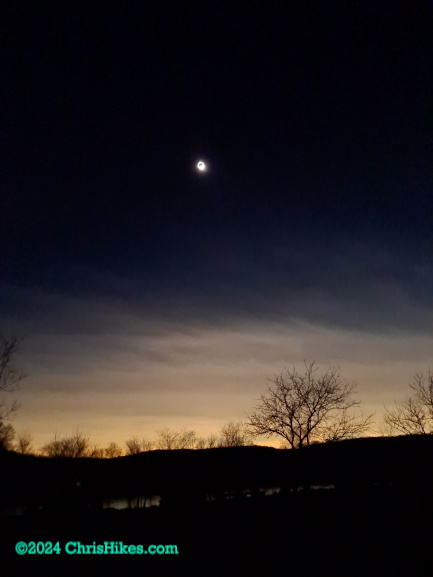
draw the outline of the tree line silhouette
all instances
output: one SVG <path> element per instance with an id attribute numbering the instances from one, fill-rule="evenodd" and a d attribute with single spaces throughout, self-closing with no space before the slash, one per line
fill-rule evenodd
<path id="1" fill-rule="evenodd" d="M 255 409 L 248 415 L 246 420 L 230 421 L 221 428 L 218 435 L 212 434 L 207 437 L 201 437 L 192 429 L 173 430 L 166 427 L 157 431 L 155 439 L 133 436 L 126 441 L 123 448 L 114 441 L 104 448 L 91 441 L 90 437 L 77 430 L 74 435 L 63 437 L 56 436 L 37 451 L 34 447 L 31 434 L 27 431 L 17 434 L 11 422 L 19 408 L 19 404 L 13 397 L 19 382 L 26 376 L 15 367 L 15 357 L 19 347 L 18 338 L 1 338 L 0 349 L 0 450 L 11 450 L 23 454 L 38 454 L 50 457 L 75 457 L 112 458 L 155 450 L 198 449 L 254 445 L 254 439 L 276 437 L 282 439 L 285 447 L 296 449 L 322 442 L 343 440 L 364 436 L 371 431 L 374 414 L 364 416 L 360 408 L 360 401 L 354 399 L 357 385 L 346 381 L 334 366 L 319 374 L 314 362 L 304 362 L 304 371 L 286 369 L 270 380 L 266 393 L 261 396 Z M 392 408 L 385 408 L 383 432 L 385 436 L 400 434 L 433 434 L 433 372 L 429 369 L 426 375 L 417 372 L 410 386 L 412 394 L 400 402 L 395 402 Z"/>

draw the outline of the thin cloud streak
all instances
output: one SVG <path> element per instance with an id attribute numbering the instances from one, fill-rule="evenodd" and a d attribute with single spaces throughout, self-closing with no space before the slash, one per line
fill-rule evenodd
<path id="1" fill-rule="evenodd" d="M 180 255 L 176 263 L 168 257 L 164 269 L 135 272 L 125 270 L 123 274 L 82 268 L 73 276 L 80 279 L 79 287 L 59 270 L 57 290 L 39 283 L 34 289 L 5 283 L 1 286 L 4 305 L 3 318 L 15 326 L 23 326 L 23 330 L 40 333 L 93 335 L 100 334 L 122 335 L 166 333 L 176 327 L 182 331 L 188 328 L 229 327 L 245 322 L 303 322 L 346 330 L 359 330 L 370 333 L 391 334 L 398 332 L 430 335 L 433 324 L 433 298 L 431 290 L 433 267 L 423 254 L 413 255 L 410 250 L 402 253 L 367 245 L 340 246 L 326 243 L 322 246 L 305 247 L 270 245 L 255 253 L 253 245 L 249 254 L 241 250 L 217 259 Z"/>

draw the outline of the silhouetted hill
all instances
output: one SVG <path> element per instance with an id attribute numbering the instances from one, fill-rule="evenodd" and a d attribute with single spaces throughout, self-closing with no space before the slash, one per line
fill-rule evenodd
<path id="1" fill-rule="evenodd" d="M 25 456 L 10 452 L 0 455 L 0 466 L 5 473 L 0 482 L 1 501 L 3 505 L 16 506 L 43 501 L 66 501 L 74 493 L 77 499 L 103 500 L 108 498 L 147 495 L 199 494 L 247 488 L 251 485 L 268 487 L 280 483 L 285 479 L 287 458 L 286 452 L 264 447 L 239 447 L 200 450 L 153 451 L 131 456 L 108 459 L 85 458 L 81 459 Z"/>
<path id="2" fill-rule="evenodd" d="M 433 436 L 425 435 L 412 436 L 363 438 L 311 446 L 303 455 L 307 476 L 315 481 L 326 481 L 345 486 L 356 486 L 360 484 L 413 483 L 420 483 L 432 478 Z"/>
<path id="3" fill-rule="evenodd" d="M 206 495 L 219 496 L 225 491 L 235 493 L 244 489 L 255 490 L 268 487 L 281 487 L 285 490 L 296 490 L 298 486 L 333 485 L 337 488 L 353 489 L 375 485 L 400 485 L 407 488 L 432 486 L 432 474 L 433 436 L 402 436 L 357 439 L 332 443 L 312 445 L 300 451 L 282 450 L 265 447 L 240 447 L 197 450 L 154 451 L 112 459 L 94 459 L 50 458 L 20 455 L 13 452 L 0 453 L 1 480 L 0 485 L 0 503 L 2 507 L 65 505 L 69 503 L 98 506 L 105 500 L 117 497 L 136 497 L 140 495 L 161 495 L 165 501 L 182 503 L 191 499 L 205 499 Z"/>
<path id="4" fill-rule="evenodd" d="M 430 553 L 433 531 L 425 522 L 433 515 L 433 490 L 431 460 L 433 436 L 360 439 L 312 446 L 300 451 L 281 450 L 259 447 L 246 447 L 197 451 L 157 451 L 108 460 L 88 459 L 51 459 L 6 453 L 0 455 L 0 484 L 3 508 L 27 505 L 27 514 L 0 518 L 0 557 L 8 555 L 20 575 L 40 569 L 46 574 L 47 563 L 54 563 L 58 574 L 77 574 L 112 573 L 114 563 L 127 574 L 132 566 L 140 574 L 258 575 L 339 576 L 427 575 L 431 573 Z M 135 544 L 177 544 L 179 556 L 135 558 L 124 555 L 97 557 L 65 555 L 64 548 L 68 541 L 88 543 L 111 541 Z M 162 495 L 161 506 L 147 509 L 100 510 L 104 498 L 144 495 L 148 493 Z M 13 552 L 17 541 L 60 541 L 63 554 L 49 559 L 36 556 L 19 557 Z M 273 486 L 283 488 L 279 494 L 267 497 L 254 489 Z M 315 485 L 333 485 L 335 490 L 312 490 Z M 248 488 L 252 497 L 246 498 L 243 490 Z"/>

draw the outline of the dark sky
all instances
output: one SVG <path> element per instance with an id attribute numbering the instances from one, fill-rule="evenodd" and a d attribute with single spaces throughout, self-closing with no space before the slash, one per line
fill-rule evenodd
<path id="1" fill-rule="evenodd" d="M 433 8 L 428 1 L 176 1 L 125 2 L 8 2 L 0 8 L 1 131 L 0 310 L 3 331 L 24 336 L 23 356 L 29 376 L 23 391 L 22 426 L 29 422 L 41 439 L 65 423 L 74 427 L 85 421 L 79 409 L 60 412 L 61 396 L 83 391 L 108 413 L 110 391 L 122 389 L 125 419 L 138 394 L 145 396 L 146 415 L 128 430 L 166 424 L 180 424 L 185 414 L 195 427 L 243 415 L 271 372 L 312 356 L 326 365 L 333 361 L 357 376 L 372 405 L 390 400 L 406 387 L 414 368 L 426 371 L 432 348 L 433 245 L 432 180 Z M 175 412 L 169 398 L 161 406 L 162 390 L 190 392 L 188 408 Z M 398 387 L 388 373 L 363 374 L 358 365 L 388 367 L 397 363 Z M 261 359 L 264 335 L 270 335 L 274 352 Z M 337 342 L 330 352 L 322 342 L 305 339 L 309 335 L 329 334 L 324 343 Z M 234 352 L 230 359 L 212 346 L 215 338 Z M 89 418 L 96 435 L 105 436 L 94 411 Z M 208 163 L 208 171 L 199 174 L 194 165 L 201 159 Z M 208 397 L 210 380 L 212 393 L 221 395 L 220 405 Z M 238 406 L 231 396 L 243 391 Z M 357 334 L 351 348 L 341 346 Z M 109 387 L 100 372 L 114 379 Z M 383 344 L 368 348 L 376 337 Z M 256 334 L 257 345 L 245 345 Z M 167 377 L 167 366 L 179 368 Z M 242 334 L 242 347 L 234 336 Z"/>

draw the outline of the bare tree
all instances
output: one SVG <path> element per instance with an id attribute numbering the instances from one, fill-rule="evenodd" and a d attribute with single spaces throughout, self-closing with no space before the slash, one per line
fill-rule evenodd
<path id="1" fill-rule="evenodd" d="M 168 428 L 162 429 L 157 431 L 158 440 L 157 438 L 157 448 L 163 450 L 173 450 L 177 448 L 177 441 L 179 433 L 172 430 Z"/>
<path id="2" fill-rule="evenodd" d="M 177 446 L 178 449 L 195 449 L 197 441 L 197 436 L 195 430 L 182 430 L 179 434 Z"/>
<path id="3" fill-rule="evenodd" d="M 97 445 L 98 444 L 95 444 L 90 447 L 89 448 L 86 455 L 84 456 L 94 458 L 98 458 L 100 459 L 105 458 L 105 450 Z"/>
<path id="4" fill-rule="evenodd" d="M 104 456 L 107 458 L 114 458 L 118 457 L 122 455 L 122 450 L 120 446 L 116 443 L 115 442 L 111 442 L 108 446 L 108 447 L 104 449 Z"/>
<path id="5" fill-rule="evenodd" d="M 178 449 L 179 440 L 180 432 L 178 431 L 174 431 L 167 427 L 157 431 L 158 438 L 157 442 L 157 446 L 162 450 L 174 450 Z"/>
<path id="6" fill-rule="evenodd" d="M 221 434 L 219 442 L 219 446 L 224 447 L 243 446 L 252 444 L 252 437 L 251 433 L 248 428 L 248 424 L 244 423 L 241 421 L 230 421 L 222 427 Z"/>
<path id="7" fill-rule="evenodd" d="M 15 400 L 8 402 L 10 394 L 16 391 L 19 382 L 26 376 L 14 366 L 14 357 L 19 348 L 18 339 L 15 337 L 8 339 L 0 337 L 0 421 L 8 420 L 12 419 L 19 407 L 19 403 Z"/>
<path id="8" fill-rule="evenodd" d="M 22 433 L 17 435 L 17 438 L 15 444 L 15 449 L 18 453 L 25 454 L 31 454 L 34 450 L 32 444 L 33 440 L 31 434 L 27 431 L 23 431 Z"/>
<path id="9" fill-rule="evenodd" d="M 76 458 L 101 456 L 100 450 L 96 447 L 91 445 L 89 437 L 77 431 L 72 437 L 57 438 L 57 436 L 51 441 L 42 447 L 41 453 L 49 457 L 71 457 Z"/>
<path id="10" fill-rule="evenodd" d="M 356 383 L 350 384 L 344 381 L 336 368 L 330 368 L 324 373 L 316 374 L 318 369 L 314 367 L 314 362 L 308 363 L 304 361 L 305 373 L 301 374 L 294 367 L 292 371 L 286 370 L 269 381 L 275 386 L 268 385 L 267 395 L 261 395 L 259 406 L 248 417 L 248 428 L 254 436 L 279 436 L 286 440 L 291 448 L 301 448 L 312 443 L 354 437 L 366 433 L 370 427 L 373 414 L 365 418 L 361 413 L 356 414 L 351 411 L 361 404 L 352 398 L 356 388 Z"/>
<path id="11" fill-rule="evenodd" d="M 142 452 L 140 440 L 135 436 L 134 436 L 129 439 L 125 442 L 126 448 L 126 454 L 129 455 L 140 454 L 138 453 Z"/>
<path id="12" fill-rule="evenodd" d="M 5 424 L 0 421 L 0 450 L 13 450 L 13 442 L 15 435 L 15 431 L 11 424 Z"/>
<path id="13" fill-rule="evenodd" d="M 199 450 L 202 449 L 206 449 L 207 447 L 207 443 L 206 438 L 202 437 L 197 437 L 195 445 L 195 449 Z"/>
<path id="14" fill-rule="evenodd" d="M 207 437 L 197 437 L 196 440 L 195 445 L 195 449 L 200 449 L 215 448 L 219 446 L 221 446 L 221 440 L 217 435 L 213 434 L 212 434 Z"/>
<path id="15" fill-rule="evenodd" d="M 207 448 L 216 448 L 219 444 L 219 439 L 217 435 L 213 434 L 211 434 L 206 440 L 206 444 Z"/>
<path id="16" fill-rule="evenodd" d="M 423 373 L 417 373 L 413 378 L 413 382 L 409 385 L 413 392 L 413 395 L 409 396 L 401 402 L 395 402 L 391 409 L 385 408 L 384 422 L 388 433 L 393 434 L 397 433 L 404 434 L 433 434 L 433 372 L 428 370 L 426 378 Z"/>
<path id="17" fill-rule="evenodd" d="M 143 452 L 151 451 L 155 449 L 155 441 L 143 437 L 141 441 L 141 447 Z"/>
<path id="18" fill-rule="evenodd" d="M 55 435 L 54 439 L 45 444 L 40 450 L 40 453 L 45 456 L 50 457 L 64 456 L 63 453 L 62 440 Z"/>
<path id="19" fill-rule="evenodd" d="M 342 408 L 339 417 L 328 423 L 326 431 L 323 439 L 317 439 L 312 442 L 331 441 L 336 441 L 344 439 L 360 437 L 370 430 L 373 414 L 369 415 L 365 419 L 362 412 L 358 414 L 351 414 L 347 408 Z"/>
<path id="20" fill-rule="evenodd" d="M 144 437 L 140 440 L 137 436 L 133 436 L 128 440 L 126 442 L 127 451 L 126 452 L 127 455 L 137 454 L 143 452 L 151 451 L 155 449 L 155 445 L 156 445 L 155 441 L 148 439 Z"/>
<path id="21" fill-rule="evenodd" d="M 194 430 L 190 430 L 174 431 L 168 428 L 165 428 L 157 431 L 158 438 L 157 443 L 157 448 L 164 450 L 189 449 L 194 449 L 197 441 L 197 437 Z"/>
<path id="22" fill-rule="evenodd" d="M 69 456 L 76 458 L 91 456 L 95 448 L 91 446 L 89 437 L 77 431 L 69 440 L 69 444 L 71 453 Z"/>

